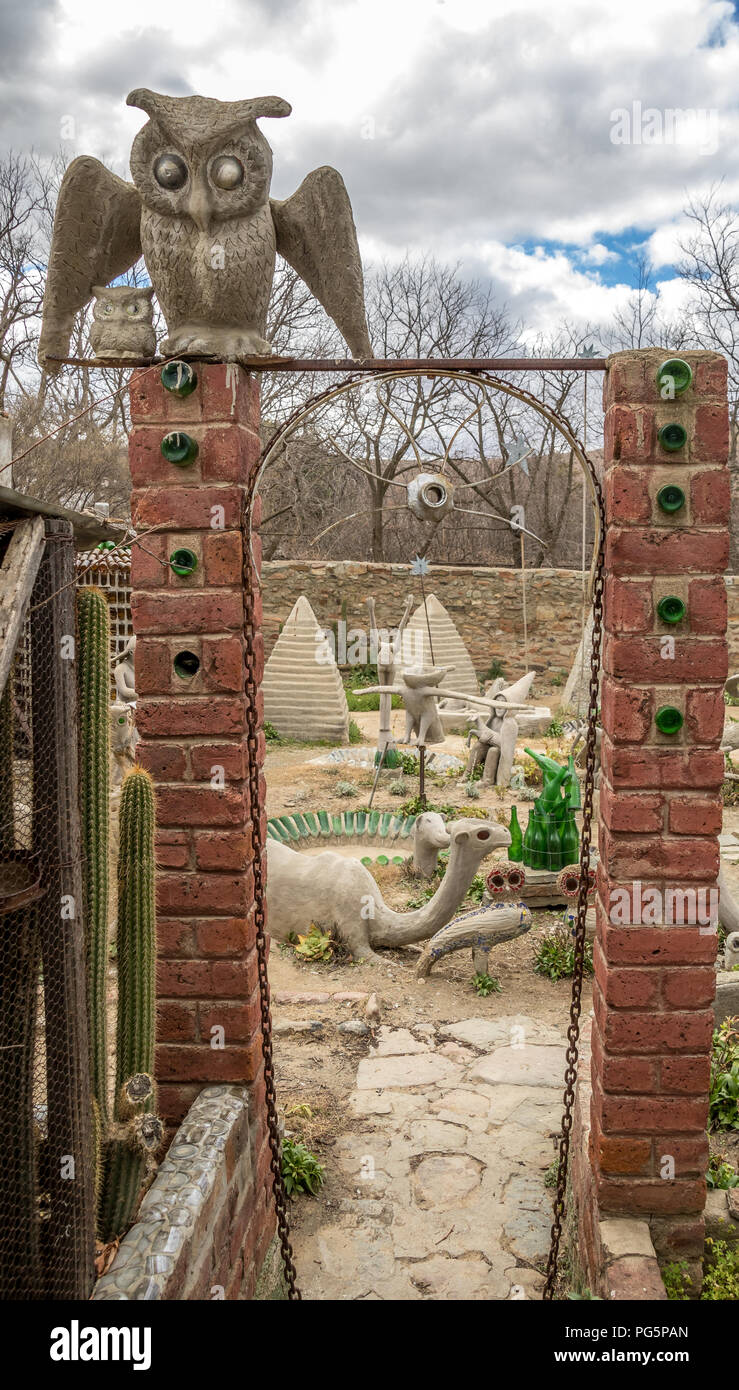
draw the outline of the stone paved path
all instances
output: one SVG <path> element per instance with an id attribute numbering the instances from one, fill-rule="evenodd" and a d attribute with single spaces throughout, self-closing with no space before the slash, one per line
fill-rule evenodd
<path id="1" fill-rule="evenodd" d="M 548 1253 L 553 1190 L 544 1186 L 544 1174 L 554 1156 L 554 1138 L 561 1124 L 565 1037 L 559 1030 L 523 1016 L 488 1019 L 473 1018 L 446 1026 L 420 1024 L 411 1029 L 381 1028 L 369 1056 L 360 1061 L 348 1108 L 362 1123 L 337 1141 L 332 1153 L 354 1185 L 354 1196 L 326 1205 L 326 1221 L 315 1233 L 297 1233 L 295 1254 L 304 1298 L 315 1300 L 360 1299 L 539 1299 L 544 1280 L 540 1272 Z"/>

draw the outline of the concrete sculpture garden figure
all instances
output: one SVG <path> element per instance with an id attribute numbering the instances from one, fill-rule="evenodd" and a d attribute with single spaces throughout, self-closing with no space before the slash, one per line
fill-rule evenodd
<path id="1" fill-rule="evenodd" d="M 448 698 L 484 708 L 491 719 L 495 715 L 528 708 L 507 698 L 517 687 L 511 687 L 505 697 L 473 695 L 441 687 L 441 683 L 453 668 L 449 666 L 431 668 L 419 667 L 404 669 L 392 684 L 384 684 L 355 691 L 356 694 L 398 694 L 402 700 L 406 717 L 405 742 L 410 742 L 413 734 L 418 745 L 439 744 L 444 742 L 445 735 L 439 712 L 439 701 Z"/>
<path id="2" fill-rule="evenodd" d="M 137 288 L 128 286 L 96 287 L 92 288 L 94 293 L 93 322 L 90 329 L 90 345 L 97 356 L 137 360 L 154 355 L 156 344 L 152 305 L 153 289 L 149 287 Z"/>
<path id="3" fill-rule="evenodd" d="M 364 305 L 362 270 L 350 201 L 340 174 L 327 165 L 311 172 L 292 196 L 282 202 L 269 198 L 273 153 L 256 123 L 259 118 L 289 116 L 291 105 L 275 95 L 226 103 L 198 96 L 170 97 L 142 88 L 129 93 L 126 104 L 141 108 L 150 117 L 134 140 L 130 159 L 133 184 L 125 182 L 92 157 L 78 157 L 69 166 L 59 192 L 48 268 L 39 358 L 51 371 L 67 353 L 75 317 L 103 287 L 129 270 L 142 254 L 169 331 L 161 350 L 170 357 L 185 354 L 228 360 L 271 353 L 266 335 L 266 318 L 277 252 L 297 271 L 335 322 L 355 357 L 371 357 Z M 117 346 L 111 335 L 105 351 L 112 356 Z"/>
<path id="4" fill-rule="evenodd" d="M 468 744 L 474 735 L 477 741 L 471 750 L 466 771 L 467 777 L 471 776 L 479 763 L 483 763 L 482 785 L 507 787 L 510 781 L 519 729 L 519 724 L 515 714 L 506 708 L 510 703 L 527 699 L 537 672 L 532 671 L 511 686 L 506 687 L 503 678 L 497 678 L 486 692 L 488 697 L 495 697 L 497 702 L 486 717 L 482 715 L 468 716 L 473 725 L 468 736 Z"/>
<path id="5" fill-rule="evenodd" d="M 420 909 L 402 913 L 388 907 L 374 878 L 361 862 L 328 850 L 315 855 L 302 855 L 279 841 L 268 840 L 267 906 L 270 935 L 280 940 L 286 941 L 292 933 L 303 933 L 311 922 L 331 931 L 345 945 L 355 959 L 378 959 L 375 947 L 402 947 L 429 938 L 450 921 L 466 893 L 482 859 L 494 849 L 511 843 L 507 829 L 495 822 L 464 818 L 449 824 L 449 861 L 443 880 L 433 897 Z M 518 923 L 520 912 L 518 904 L 510 905 Z"/>

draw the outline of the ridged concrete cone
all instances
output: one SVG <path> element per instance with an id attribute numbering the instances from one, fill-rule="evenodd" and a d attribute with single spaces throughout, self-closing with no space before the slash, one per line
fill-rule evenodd
<path id="1" fill-rule="evenodd" d="M 301 594 L 289 615 L 266 664 L 263 682 L 265 718 L 284 737 L 306 740 L 327 740 L 347 744 L 349 735 L 349 711 L 339 670 L 307 598 Z"/>
<path id="2" fill-rule="evenodd" d="M 423 666 L 450 666 L 454 668 L 440 682 L 441 688 L 455 689 L 470 694 L 479 694 L 479 684 L 471 658 L 457 629 L 447 611 L 435 595 L 431 594 L 426 597 L 426 612 L 423 603 L 416 609 L 408 622 L 406 634 L 414 634 L 419 631 L 422 639 L 408 638 L 410 651 L 415 652 L 415 640 L 423 641 Z M 429 644 L 429 626 L 431 633 L 432 655 Z"/>

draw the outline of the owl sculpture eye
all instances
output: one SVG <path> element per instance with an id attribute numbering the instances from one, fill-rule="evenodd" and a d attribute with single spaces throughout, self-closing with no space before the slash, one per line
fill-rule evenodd
<path id="1" fill-rule="evenodd" d="M 231 190 L 241 185 L 244 178 L 244 168 L 240 161 L 234 156 L 221 156 L 214 161 L 211 171 L 211 178 L 216 187 L 225 190 Z"/>
<path id="2" fill-rule="evenodd" d="M 135 317 L 139 315 L 141 311 L 141 307 L 139 303 L 135 301 L 133 301 L 126 306 L 126 313 L 131 317 Z"/>
<path id="3" fill-rule="evenodd" d="M 188 173 L 186 164 L 179 155 L 170 153 L 160 156 L 154 163 L 154 176 L 162 188 L 169 190 L 177 190 L 183 187 L 187 180 Z"/>

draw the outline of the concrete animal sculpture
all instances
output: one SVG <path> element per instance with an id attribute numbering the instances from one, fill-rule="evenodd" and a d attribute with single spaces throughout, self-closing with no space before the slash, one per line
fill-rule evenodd
<path id="1" fill-rule="evenodd" d="M 432 877 L 436 869 L 440 850 L 449 848 L 451 843 L 450 835 L 442 816 L 435 812 L 423 812 L 417 817 L 414 828 L 414 843 L 413 866 L 416 871 L 425 877 Z"/>
<path id="2" fill-rule="evenodd" d="M 167 355 L 189 354 L 227 360 L 270 353 L 266 319 L 277 251 L 296 270 L 333 319 L 356 357 L 371 357 L 364 303 L 362 268 L 350 202 L 341 175 L 327 165 L 311 172 L 292 196 L 284 201 L 269 199 L 273 153 L 256 123 L 259 118 L 289 116 L 291 105 L 275 95 L 226 103 L 197 96 L 171 97 L 142 88 L 129 93 L 126 104 L 141 108 L 150 118 L 134 139 L 130 161 L 133 184 L 123 181 L 92 156 L 77 157 L 66 171 L 58 196 L 48 268 L 38 357 L 52 371 L 67 353 L 75 315 L 89 303 L 95 286 L 108 284 L 131 268 L 142 254 L 169 331 L 161 349 Z"/>
<path id="3" fill-rule="evenodd" d="M 361 862 L 330 851 L 304 856 L 272 838 L 267 843 L 267 897 L 269 934 L 285 942 L 292 933 L 304 933 L 311 921 L 331 931 L 347 948 L 354 958 L 379 959 L 375 948 L 404 946 L 428 938 L 451 920 L 464 897 L 482 859 L 494 849 L 511 843 L 507 829 L 496 822 L 465 818 L 449 824 L 450 849 L 448 867 L 436 894 L 420 909 L 399 913 L 386 905 L 376 881 Z"/>
<path id="4" fill-rule="evenodd" d="M 94 286 L 93 322 L 89 334 L 91 348 L 99 358 L 110 357 L 134 360 L 154 356 L 156 345 L 156 336 L 153 324 L 152 287 L 113 286 L 109 287 Z"/>
<path id="5" fill-rule="evenodd" d="M 488 958 L 490 950 L 495 946 L 529 931 L 532 924 L 532 914 L 523 902 L 493 900 L 458 916 L 440 930 L 428 941 L 416 966 L 416 975 L 421 978 L 427 977 L 435 963 L 445 955 L 463 949 L 472 948 L 474 970 L 488 974 Z"/>

